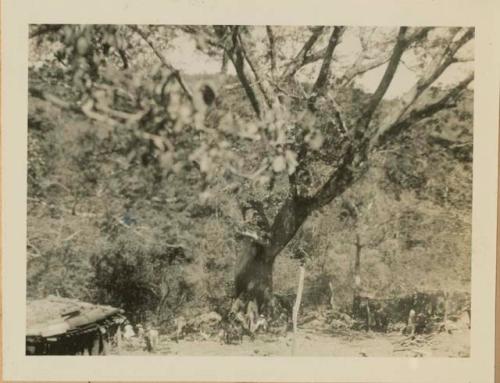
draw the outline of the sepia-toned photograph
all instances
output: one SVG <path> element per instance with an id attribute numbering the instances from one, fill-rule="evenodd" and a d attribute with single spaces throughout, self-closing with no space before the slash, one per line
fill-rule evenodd
<path id="1" fill-rule="evenodd" d="M 474 27 L 303 25 L 218 25 L 30 24 L 29 29 L 27 132 L 26 355 L 231 356 L 327 356 L 331 357 L 470 358 L 472 312 L 471 286 L 474 81 Z"/>

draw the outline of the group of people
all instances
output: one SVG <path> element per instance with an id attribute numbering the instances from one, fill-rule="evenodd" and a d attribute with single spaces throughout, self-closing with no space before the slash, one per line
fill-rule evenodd
<path id="1" fill-rule="evenodd" d="M 123 340 L 126 341 L 130 341 L 133 339 L 137 339 L 145 341 L 145 349 L 149 352 L 156 352 L 159 341 L 159 335 L 158 330 L 149 324 L 144 327 L 141 323 L 138 324 L 134 327 L 130 322 L 126 321 L 122 326 L 121 331 L 117 333 L 117 343 L 119 343 Z"/>
<path id="2" fill-rule="evenodd" d="M 266 332 L 268 327 L 268 323 L 263 313 L 259 314 L 259 310 L 256 299 L 254 298 L 247 301 L 243 295 L 235 299 L 232 305 L 230 313 L 230 318 L 239 323 L 247 331 L 252 334 L 262 331 Z"/>
<path id="3" fill-rule="evenodd" d="M 288 324 L 287 315 L 283 313 L 285 309 L 273 298 L 267 301 L 265 305 L 259 306 L 255 297 L 244 292 L 232 301 L 229 311 L 226 315 L 219 315 L 215 311 L 190 320 L 181 315 L 175 318 L 175 333 L 171 335 L 173 340 L 177 342 L 187 334 L 194 332 L 208 339 L 212 336 L 218 336 L 219 341 L 226 344 L 242 342 L 244 334 L 253 340 L 258 333 L 275 332 Z M 144 341 L 146 350 L 153 353 L 157 350 L 159 338 L 158 330 L 150 325 L 137 324 L 133 326 L 129 321 L 125 321 L 121 326 L 118 336 L 124 342 Z"/>
<path id="4" fill-rule="evenodd" d="M 225 321 L 223 321 L 219 335 L 220 341 L 226 343 L 241 342 L 243 335 L 247 335 L 253 340 L 258 333 L 268 333 L 280 328 L 281 323 L 284 327 L 285 332 L 288 321 L 288 317 L 284 310 L 278 303 L 274 297 L 267 300 L 265 304 L 259 306 L 256 298 L 251 296 L 245 292 L 233 300 L 229 313 Z"/>

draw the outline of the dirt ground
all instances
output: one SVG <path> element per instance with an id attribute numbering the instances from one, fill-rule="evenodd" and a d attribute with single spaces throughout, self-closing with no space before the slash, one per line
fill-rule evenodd
<path id="1" fill-rule="evenodd" d="M 462 329 L 449 333 L 445 332 L 436 334 L 418 336 L 413 340 L 399 333 L 390 333 L 386 334 L 370 332 L 352 331 L 336 334 L 303 329 L 298 333 L 295 347 L 293 347 L 293 337 L 292 333 L 280 337 L 263 334 L 258 335 L 253 341 L 245 336 L 241 344 L 231 345 L 221 344 L 218 340 L 211 338 L 204 340 L 181 340 L 177 343 L 165 336 L 161 337 L 156 353 L 162 355 L 197 356 L 292 356 L 292 348 L 296 349 L 294 356 L 385 357 L 468 357 L 470 346 L 470 330 Z M 136 355 L 149 354 L 144 348 L 144 344 L 137 338 L 122 344 L 120 353 L 115 349 L 113 354 L 128 355 Z"/>

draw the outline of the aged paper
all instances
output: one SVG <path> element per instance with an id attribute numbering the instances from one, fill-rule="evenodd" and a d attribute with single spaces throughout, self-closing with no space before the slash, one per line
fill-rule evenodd
<path id="1" fill-rule="evenodd" d="M 499 61 L 497 20 L 500 7 L 493 1 L 464 2 L 459 0 L 407 2 L 387 1 L 370 2 L 366 1 L 192 1 L 88 1 L 84 2 L 4 0 L 2 25 L 3 69 L 2 75 L 3 177 L 2 289 L 3 297 L 3 374 L 5 380 L 43 381 L 272 381 L 407 382 L 491 382 L 494 376 L 495 320 L 495 269 L 497 221 L 498 131 L 498 81 Z M 391 28 L 405 26 L 415 28 L 442 27 L 445 32 L 455 27 L 474 28 L 473 59 L 463 68 L 473 69 L 474 78 L 468 89 L 473 91 L 472 232 L 471 238 L 470 305 L 471 320 L 470 343 L 465 355 L 402 357 L 375 352 L 368 356 L 363 350 L 355 356 L 333 351 L 329 354 L 309 352 L 296 355 L 243 356 L 237 352 L 212 356 L 189 356 L 185 354 L 130 354 L 98 356 L 26 355 L 26 340 L 27 260 L 33 248 L 28 245 L 28 168 L 28 92 L 29 41 L 30 25 L 50 24 L 213 25 L 287 26 L 292 32 L 300 26 L 313 25 Z M 180 52 L 179 57 L 170 57 L 176 65 L 194 73 L 202 72 L 206 64 Z M 369 77 L 364 84 L 370 93 L 376 91 Z M 404 92 L 397 87 L 389 89 L 394 97 Z M 274 159 L 273 170 L 278 173 L 282 163 Z M 401 77 L 396 84 L 405 84 Z M 366 323 L 370 331 L 370 316 Z"/>

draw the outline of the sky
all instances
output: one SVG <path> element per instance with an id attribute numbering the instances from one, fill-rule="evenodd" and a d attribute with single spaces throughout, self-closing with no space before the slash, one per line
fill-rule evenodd
<path id="1" fill-rule="evenodd" d="M 197 50 L 194 41 L 187 37 L 183 36 L 172 40 L 170 45 L 176 48 L 164 53 L 173 65 L 188 74 L 209 73 L 207 74 L 219 73 L 221 64 L 219 59 L 211 59 Z M 359 41 L 358 33 L 363 33 L 378 42 L 391 36 L 395 28 L 379 28 L 375 31 L 371 28 L 353 28 L 345 33 L 335 52 L 335 59 L 341 63 L 345 62 L 344 67 L 348 67 L 363 49 Z M 407 55 L 403 58 L 406 65 L 399 65 L 393 81 L 385 96 L 386 100 L 398 97 L 410 90 L 417 80 L 417 75 L 410 69 L 416 61 Z M 436 85 L 449 86 L 463 79 L 468 72 L 473 69 L 473 62 L 452 64 L 437 81 Z M 385 70 L 386 64 L 368 72 L 357 79 L 357 85 L 369 92 L 374 92 Z M 289 41 L 285 41 L 282 48 L 284 53 L 292 55 L 299 50 L 303 43 L 290 37 Z M 473 57 L 473 41 L 471 41 L 459 53 L 464 56 Z M 254 31 L 258 41 L 262 42 L 266 41 L 264 28 Z M 446 29 L 442 28 L 434 33 L 446 33 Z M 306 68 L 305 72 L 318 69 L 311 65 L 312 69 Z"/>

